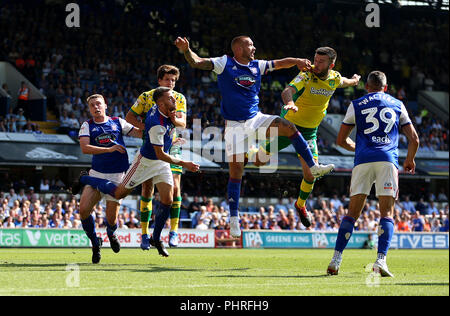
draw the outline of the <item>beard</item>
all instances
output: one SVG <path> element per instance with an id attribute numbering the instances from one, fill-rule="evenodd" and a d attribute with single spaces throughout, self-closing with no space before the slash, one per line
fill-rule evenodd
<path id="1" fill-rule="evenodd" d="M 328 73 L 328 69 L 323 70 L 322 72 L 318 73 L 314 72 L 314 73 L 317 77 L 322 78 L 327 77 Z"/>

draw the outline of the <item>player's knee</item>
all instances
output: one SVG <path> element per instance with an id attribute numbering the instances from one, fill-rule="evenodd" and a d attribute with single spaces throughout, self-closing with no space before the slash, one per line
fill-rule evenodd
<path id="1" fill-rule="evenodd" d="M 172 196 L 168 196 L 166 197 L 161 197 L 161 203 L 165 204 L 166 205 L 171 205 L 173 204 L 173 200 Z"/>
<path id="2" fill-rule="evenodd" d="M 279 136 L 290 136 L 297 132 L 297 130 L 294 124 L 290 122 L 283 118 L 276 118 L 274 121 L 275 126 L 278 128 L 278 132 Z"/>

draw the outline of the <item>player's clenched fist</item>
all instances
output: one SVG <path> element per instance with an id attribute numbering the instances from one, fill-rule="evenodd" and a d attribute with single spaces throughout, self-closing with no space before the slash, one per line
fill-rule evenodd
<path id="1" fill-rule="evenodd" d="M 357 74 L 354 74 L 351 79 L 355 80 L 354 81 L 353 85 L 355 86 L 358 85 L 358 84 L 360 80 L 361 76 Z"/>
<path id="2" fill-rule="evenodd" d="M 297 58 L 297 66 L 300 71 L 311 71 L 312 69 L 311 65 L 311 61 L 307 59 L 303 59 L 299 58 L 298 60 Z"/>
<path id="3" fill-rule="evenodd" d="M 186 37 L 182 38 L 178 36 L 174 43 L 177 48 L 183 52 L 187 51 L 189 48 L 189 42 Z"/>

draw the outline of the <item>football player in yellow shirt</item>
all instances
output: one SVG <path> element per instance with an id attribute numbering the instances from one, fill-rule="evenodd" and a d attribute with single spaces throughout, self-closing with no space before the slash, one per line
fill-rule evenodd
<path id="1" fill-rule="evenodd" d="M 181 182 L 182 167 L 175 165 L 171 165 L 174 183 L 173 198 L 173 202 L 170 215 L 169 247 L 177 247 L 178 243 L 178 235 L 177 231 L 179 223 L 180 210 L 181 204 L 181 190 L 180 186 Z M 142 236 L 141 248 L 144 250 L 149 250 L 150 246 L 149 242 L 148 227 L 152 212 L 152 200 L 154 189 L 152 180 L 150 179 L 142 184 L 142 188 L 140 202 L 141 222 Z M 140 128 L 145 128 L 145 118 L 148 111 L 152 108 L 155 103 L 153 99 L 153 93 L 155 89 L 142 93 L 126 115 L 126 121 Z M 180 73 L 177 67 L 170 65 L 161 65 L 157 71 L 157 78 L 159 86 L 174 89 L 176 82 L 179 78 Z M 186 128 L 186 99 L 183 94 L 173 91 L 173 94 L 176 100 L 176 122 L 174 122 L 175 127 Z M 181 142 L 174 142 L 170 150 L 170 155 L 181 159 Z M 176 132 L 173 137 L 176 138 Z"/>
<path id="2" fill-rule="evenodd" d="M 300 72 L 289 84 L 283 91 L 281 95 L 284 105 L 280 116 L 295 124 L 298 130 L 308 143 L 314 158 L 318 162 L 317 133 L 318 127 L 325 116 L 329 101 L 334 92 L 338 88 L 344 88 L 350 86 L 355 86 L 359 83 L 360 75 L 354 74 L 352 78 L 342 77 L 339 72 L 333 70 L 336 61 L 337 55 L 336 51 L 332 48 L 328 47 L 321 47 L 316 49 L 314 59 L 314 63 L 312 72 Z M 306 201 L 313 189 L 315 179 L 307 167 L 303 159 L 299 157 L 302 167 L 303 173 L 303 177 L 300 188 L 299 197 L 294 205 L 299 213 L 302 224 L 306 227 L 311 226 L 311 220 L 310 215 L 306 209 Z M 255 165 L 260 166 L 266 164 L 262 160 L 263 154 L 270 154 L 270 142 L 267 142 L 266 146 L 260 148 L 255 157 Z M 278 137 L 278 151 L 290 145 L 289 139 L 285 137 Z"/>

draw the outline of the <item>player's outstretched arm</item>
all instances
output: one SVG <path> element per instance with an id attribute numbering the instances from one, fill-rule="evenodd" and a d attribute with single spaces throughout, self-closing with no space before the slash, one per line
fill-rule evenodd
<path id="1" fill-rule="evenodd" d="M 191 67 L 204 70 L 213 70 L 213 64 L 209 58 L 202 58 L 192 51 L 189 46 L 189 42 L 186 37 L 182 38 L 178 36 L 174 43 L 177 48 L 183 53 L 186 60 L 189 64 Z"/>
<path id="2" fill-rule="evenodd" d="M 160 160 L 173 164 L 181 166 L 192 172 L 196 172 L 198 171 L 200 166 L 199 165 L 189 161 L 184 161 L 180 159 L 178 159 L 164 152 L 162 146 L 156 146 L 154 145 L 153 147 L 155 151 L 156 157 Z"/>
<path id="3" fill-rule="evenodd" d="M 275 60 L 273 60 L 274 64 L 274 69 L 276 70 L 281 69 L 290 68 L 294 66 L 297 66 L 300 71 L 311 71 L 312 69 L 310 60 L 306 59 L 288 57 L 286 58 Z"/>
<path id="4" fill-rule="evenodd" d="M 350 78 L 342 77 L 342 84 L 341 82 L 340 88 L 345 88 L 350 86 L 354 86 L 358 85 L 359 81 L 361 77 L 360 75 L 356 74 L 355 74 Z"/>
<path id="5" fill-rule="evenodd" d="M 417 133 L 413 125 L 411 124 L 406 124 L 408 125 L 404 125 L 401 129 L 402 133 L 404 133 L 407 138 L 408 142 L 408 149 L 407 156 L 404 162 L 403 166 L 405 171 L 409 173 L 414 174 L 415 172 L 415 165 L 416 167 L 415 160 L 414 160 L 418 149 L 419 147 L 419 138 Z"/>

